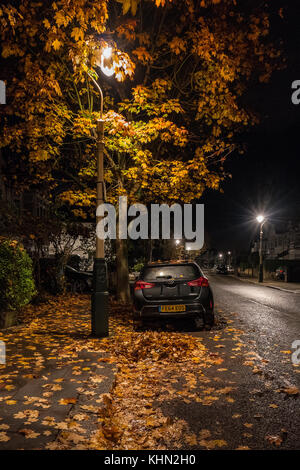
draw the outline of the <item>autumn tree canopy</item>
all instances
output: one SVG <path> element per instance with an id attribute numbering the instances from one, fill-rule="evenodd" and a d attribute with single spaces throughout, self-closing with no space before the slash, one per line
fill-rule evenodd
<path id="1" fill-rule="evenodd" d="M 223 162 L 237 147 L 237 135 L 258 120 L 253 110 L 245 109 L 242 98 L 245 92 L 258 81 L 267 81 L 279 63 L 280 53 L 269 40 L 270 20 L 268 8 L 257 1 L 247 2 L 242 6 L 235 0 L 96 0 L 68 0 L 37 2 L 23 0 L 0 7 L 1 58 L 7 81 L 8 105 L 1 108 L 1 147 L 8 149 L 7 162 L 14 165 L 15 174 L 24 187 L 34 184 L 49 190 L 56 200 L 71 207 L 74 213 L 83 217 L 94 212 L 95 192 L 95 121 L 99 116 L 99 96 L 88 75 L 96 77 L 105 94 L 106 169 L 105 174 L 108 198 L 113 201 L 120 194 L 127 194 L 131 201 L 190 201 L 201 196 L 206 188 L 219 189 L 224 176 Z M 108 43 L 115 49 L 112 58 L 106 65 L 115 67 L 115 77 L 107 79 L 97 66 L 100 51 Z"/>

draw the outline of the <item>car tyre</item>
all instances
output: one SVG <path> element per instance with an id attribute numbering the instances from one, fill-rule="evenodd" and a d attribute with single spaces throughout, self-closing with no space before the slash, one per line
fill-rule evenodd
<path id="1" fill-rule="evenodd" d="M 141 330 L 143 325 L 143 321 L 142 321 L 141 317 L 137 316 L 138 315 L 133 315 L 133 327 L 134 331 L 139 331 Z"/>
<path id="2" fill-rule="evenodd" d="M 210 329 L 214 326 L 215 322 L 215 317 L 214 312 L 210 312 L 205 314 L 205 328 Z"/>
<path id="3" fill-rule="evenodd" d="M 203 330 L 203 329 L 205 325 L 204 319 L 201 314 L 201 316 L 195 318 L 194 323 L 195 323 L 195 327 L 196 331 L 201 330 L 199 331 Z"/>

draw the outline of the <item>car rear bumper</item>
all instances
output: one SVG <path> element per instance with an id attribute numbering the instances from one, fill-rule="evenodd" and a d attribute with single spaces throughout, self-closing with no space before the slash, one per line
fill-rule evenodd
<path id="1" fill-rule="evenodd" d="M 162 318 L 160 319 L 167 318 L 193 318 L 205 315 L 206 311 L 205 307 L 200 303 L 194 303 L 190 304 L 186 304 L 186 311 L 180 312 L 160 312 L 159 309 L 160 304 L 146 304 L 142 306 L 139 310 L 135 309 L 135 314 L 133 315 L 137 318 Z"/>

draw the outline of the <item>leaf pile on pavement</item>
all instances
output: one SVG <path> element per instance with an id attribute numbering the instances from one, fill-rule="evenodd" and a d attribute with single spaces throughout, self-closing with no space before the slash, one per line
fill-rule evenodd
<path id="1" fill-rule="evenodd" d="M 150 361 L 184 362 L 192 360 L 197 361 L 205 357 L 207 360 L 207 352 L 200 339 L 191 336 L 187 334 L 172 332 L 147 330 L 138 332 L 134 331 L 130 307 L 121 307 L 115 304 L 112 308 L 112 315 L 110 321 L 110 330 L 111 336 L 102 341 L 102 347 L 108 352 L 120 363 L 145 361 L 152 362 Z"/>
<path id="2" fill-rule="evenodd" d="M 191 360 L 192 358 L 204 356 L 206 352 L 204 346 L 196 338 L 178 333 L 158 332 L 154 331 L 136 332 L 131 331 L 115 336 L 109 344 L 111 352 L 117 357 L 119 361 L 125 362 L 152 361 L 160 361 L 165 360 L 171 362 L 182 362 Z"/>
<path id="3" fill-rule="evenodd" d="M 222 389 L 212 397 L 213 386 L 210 393 L 207 393 L 207 382 L 202 382 L 202 396 L 195 395 L 195 389 L 199 380 L 204 379 L 203 370 L 214 364 L 221 364 L 223 360 L 218 353 L 210 354 L 200 339 L 187 334 L 163 331 L 134 331 L 128 310 L 121 311 L 116 305 L 111 320 L 112 335 L 101 342 L 104 349 L 116 362 L 119 368 L 114 389 L 105 399 L 105 407 L 102 411 L 100 418 L 101 424 L 98 435 L 92 444 L 98 449 L 175 449 L 194 443 L 201 445 L 206 448 L 213 448 L 226 446 L 225 440 L 212 439 L 206 441 L 201 434 L 197 439 L 191 437 L 186 421 L 182 419 L 172 419 L 164 414 L 161 408 L 164 402 L 177 398 L 186 400 L 195 398 L 206 405 L 210 405 L 216 400 L 220 400 L 231 391 L 232 387 Z"/>

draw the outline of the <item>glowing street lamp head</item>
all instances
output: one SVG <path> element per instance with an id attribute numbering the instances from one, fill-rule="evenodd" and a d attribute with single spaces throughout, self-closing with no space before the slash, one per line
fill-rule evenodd
<path id="1" fill-rule="evenodd" d="M 104 61 L 110 59 L 112 55 L 112 47 L 106 47 L 101 51 L 100 66 L 101 70 L 106 76 L 111 77 L 114 73 L 114 66 L 108 67 L 108 66 L 104 64 Z"/>
<path id="2" fill-rule="evenodd" d="M 110 47 L 106 47 L 102 52 L 102 54 L 105 59 L 109 59 L 111 57 L 112 53 L 112 48 Z"/>
<path id="3" fill-rule="evenodd" d="M 265 219 L 263 215 L 258 215 L 256 218 L 256 220 L 260 223 L 262 223 L 264 220 Z"/>
<path id="4" fill-rule="evenodd" d="M 104 74 L 108 77 L 109 77 L 113 76 L 114 72 L 114 71 L 113 67 L 110 68 L 106 66 L 102 65 L 101 64 L 101 69 Z"/>
<path id="5" fill-rule="evenodd" d="M 231 251 L 228 251 L 228 255 L 230 256 L 231 255 Z"/>
<path id="6" fill-rule="evenodd" d="M 175 242 L 176 245 L 179 245 L 180 244 L 180 240 L 177 239 Z"/>
<path id="7" fill-rule="evenodd" d="M 223 254 L 221 252 L 219 255 L 219 258 L 222 258 L 223 256 Z"/>

